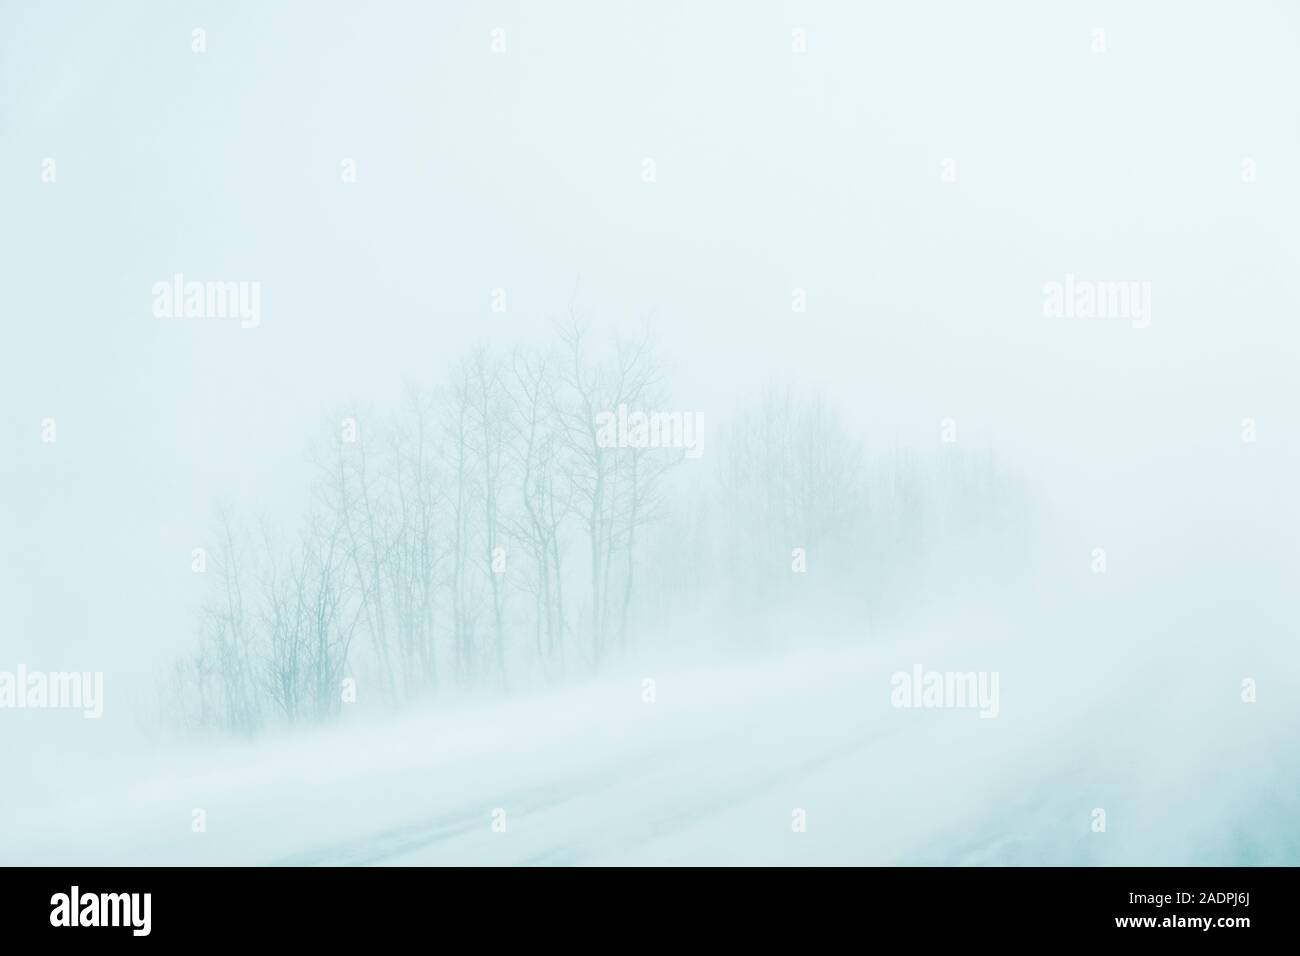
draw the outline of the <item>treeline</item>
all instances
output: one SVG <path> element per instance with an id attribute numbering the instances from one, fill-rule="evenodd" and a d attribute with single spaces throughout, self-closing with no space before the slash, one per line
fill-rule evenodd
<path id="1" fill-rule="evenodd" d="M 773 387 L 720 428 L 707 420 L 699 447 L 647 447 L 645 440 L 614 442 L 598 424 L 620 409 L 693 415 L 668 399 L 663 359 L 649 334 L 598 344 L 586 324 L 558 325 L 554 347 L 496 354 L 483 347 L 465 356 L 435 388 L 407 390 L 402 406 L 381 419 L 343 418 L 313 456 L 315 477 L 301 525 L 291 533 L 225 512 L 208 559 L 209 596 L 200 615 L 197 649 L 175 665 L 164 684 L 171 719 L 193 729 L 249 734 L 268 726 L 323 722 L 356 696 L 393 705 L 454 690 L 508 688 L 592 671 L 641 640 L 671 641 L 674 630 L 701 628 L 733 641 L 784 605 L 811 628 L 820 614 L 847 611 L 864 631 L 922 573 L 925 554 L 1008 530 L 1019 518 L 1024 495 L 987 460 L 947 447 L 927 469 L 897 449 L 871 454 L 828 401 Z"/>

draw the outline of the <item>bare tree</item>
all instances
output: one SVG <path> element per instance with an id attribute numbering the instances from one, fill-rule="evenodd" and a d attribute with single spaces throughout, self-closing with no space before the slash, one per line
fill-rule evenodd
<path id="1" fill-rule="evenodd" d="M 406 405 L 409 423 L 405 429 L 394 429 L 392 455 L 397 506 L 395 539 L 391 551 L 391 574 L 401 658 L 408 696 L 436 686 L 438 674 L 435 635 L 437 596 L 436 578 L 440 555 L 438 534 L 440 523 L 437 464 L 432 444 L 436 408 L 432 398 L 408 387 Z"/>
<path id="2" fill-rule="evenodd" d="M 502 581 L 507 556 L 502 521 L 503 487 L 509 476 L 510 457 L 506 453 L 511 430 L 507 419 L 509 408 L 499 363 L 482 347 L 474 352 L 467 373 L 467 395 L 472 423 L 469 445 L 477 460 L 477 487 L 482 520 L 480 546 L 481 566 L 487 581 L 493 630 L 492 663 L 498 681 L 504 686 L 506 679 L 504 604 L 505 592 Z"/>
<path id="3" fill-rule="evenodd" d="M 558 330 L 564 349 L 561 378 L 566 393 L 557 405 L 557 415 L 564 424 L 570 478 L 579 502 L 588 547 L 590 579 L 590 645 L 593 664 L 598 667 L 607 650 L 611 606 L 611 580 L 617 550 L 630 546 L 642 487 L 634 477 L 636 456 L 626 449 L 604 446 L 596 426 L 598 414 L 616 414 L 621 405 L 633 406 L 649 397 L 662 372 L 648 331 L 632 341 L 618 341 L 613 357 L 603 362 L 591 355 L 588 345 L 589 329 L 586 323 L 574 316 Z"/>
<path id="4" fill-rule="evenodd" d="M 513 448 L 521 509 L 513 524 L 514 536 L 527 549 L 533 570 L 535 652 L 544 663 L 563 659 L 565 633 L 564 572 L 561 545 L 561 526 L 571 513 L 574 486 L 564 478 L 564 432 L 553 416 L 557 406 L 554 377 L 555 361 L 548 355 L 534 356 L 517 349 L 511 360 L 512 386 L 507 392 L 512 406 L 511 424 L 514 434 Z"/>
<path id="5" fill-rule="evenodd" d="M 476 437 L 474 413 L 475 390 L 472 365 L 463 361 L 458 368 L 450 389 L 444 443 L 449 461 L 451 488 L 449 495 L 451 534 L 448 580 L 452 607 L 452 630 L 455 667 L 458 680 L 464 684 L 472 684 L 479 679 L 479 665 L 475 643 L 479 598 L 478 582 L 474 573 L 477 465 L 473 444 Z"/>

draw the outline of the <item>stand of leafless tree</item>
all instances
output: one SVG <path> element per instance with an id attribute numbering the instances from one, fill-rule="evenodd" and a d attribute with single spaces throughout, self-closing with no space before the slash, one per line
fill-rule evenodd
<path id="1" fill-rule="evenodd" d="M 165 682 L 176 719 L 191 727 L 248 735 L 266 726 L 324 722 L 357 695 L 395 705 L 454 689 L 499 690 L 595 669 L 634 648 L 637 641 L 706 614 L 723 623 L 762 620 L 784 604 L 798 607 L 846 605 L 868 624 L 895 604 L 903 574 L 941 585 L 943 562 L 929 560 L 960 543 L 1004 538 L 1016 528 L 1024 495 L 990 460 L 948 447 L 928 466 L 898 448 L 872 456 L 829 401 L 788 388 L 769 388 L 720 429 L 702 458 L 688 461 L 681 448 L 612 446 L 599 438 L 596 417 L 624 406 L 649 411 L 672 410 L 663 361 L 650 334 L 601 345 L 581 320 L 560 325 L 554 348 L 497 354 L 481 347 L 454 365 L 446 381 L 429 389 L 410 388 L 393 415 L 338 422 L 314 456 L 316 475 L 306 514 L 292 536 L 280 538 L 266 521 L 251 529 L 222 512 L 196 652 L 176 664 Z"/>

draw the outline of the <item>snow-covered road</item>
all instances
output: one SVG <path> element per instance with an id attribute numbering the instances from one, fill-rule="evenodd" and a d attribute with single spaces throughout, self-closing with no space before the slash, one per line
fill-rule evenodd
<path id="1" fill-rule="evenodd" d="M 660 864 L 1143 863 L 1297 862 L 1300 857 L 1294 730 L 1294 696 L 1245 706 L 1211 660 L 1173 666 L 1150 647 L 1063 659 L 1059 649 L 1021 640 L 981 650 L 1001 675 L 999 716 L 983 720 L 974 709 L 908 709 L 891 706 L 890 674 L 914 665 L 972 667 L 948 642 L 909 641 L 771 654 L 682 670 L 625 670 L 595 683 L 497 701 L 350 722 L 329 729 L 211 750 L 32 760 L 32 778 L 6 790 L 0 808 L 0 859 L 11 864 Z M 1106 813 L 1106 832 L 1092 830 L 1097 808 Z M 654 702 L 644 700 L 645 677 L 655 679 Z M 194 832 L 194 810 L 203 810 L 205 830 Z"/>

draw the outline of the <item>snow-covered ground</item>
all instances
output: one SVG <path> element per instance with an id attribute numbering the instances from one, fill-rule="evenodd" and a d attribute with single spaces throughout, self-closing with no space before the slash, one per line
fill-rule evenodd
<path id="1" fill-rule="evenodd" d="M 1098 636 L 1084 620 L 1073 633 L 1045 637 L 1019 625 L 978 644 L 978 652 L 955 652 L 950 627 L 927 621 L 897 638 L 670 668 L 627 667 L 594 683 L 506 699 L 352 721 L 318 731 L 199 750 L 107 751 L 95 757 L 50 748 L 26 755 L 0 798 L 0 862 L 24 864 L 899 864 L 907 863 L 1204 864 L 1300 862 L 1295 678 L 1265 674 L 1259 703 L 1244 704 L 1221 659 L 1205 654 L 1170 655 L 1172 634 L 1138 642 Z M 891 706 L 890 675 L 918 664 L 938 670 L 997 669 L 1000 714 L 987 720 L 971 709 L 904 709 Z M 1095 807 L 1106 810 L 1106 833 L 1092 832 Z M 206 832 L 191 828 L 195 808 L 206 812 Z M 654 702 L 644 700 L 644 678 L 654 679 Z"/>

